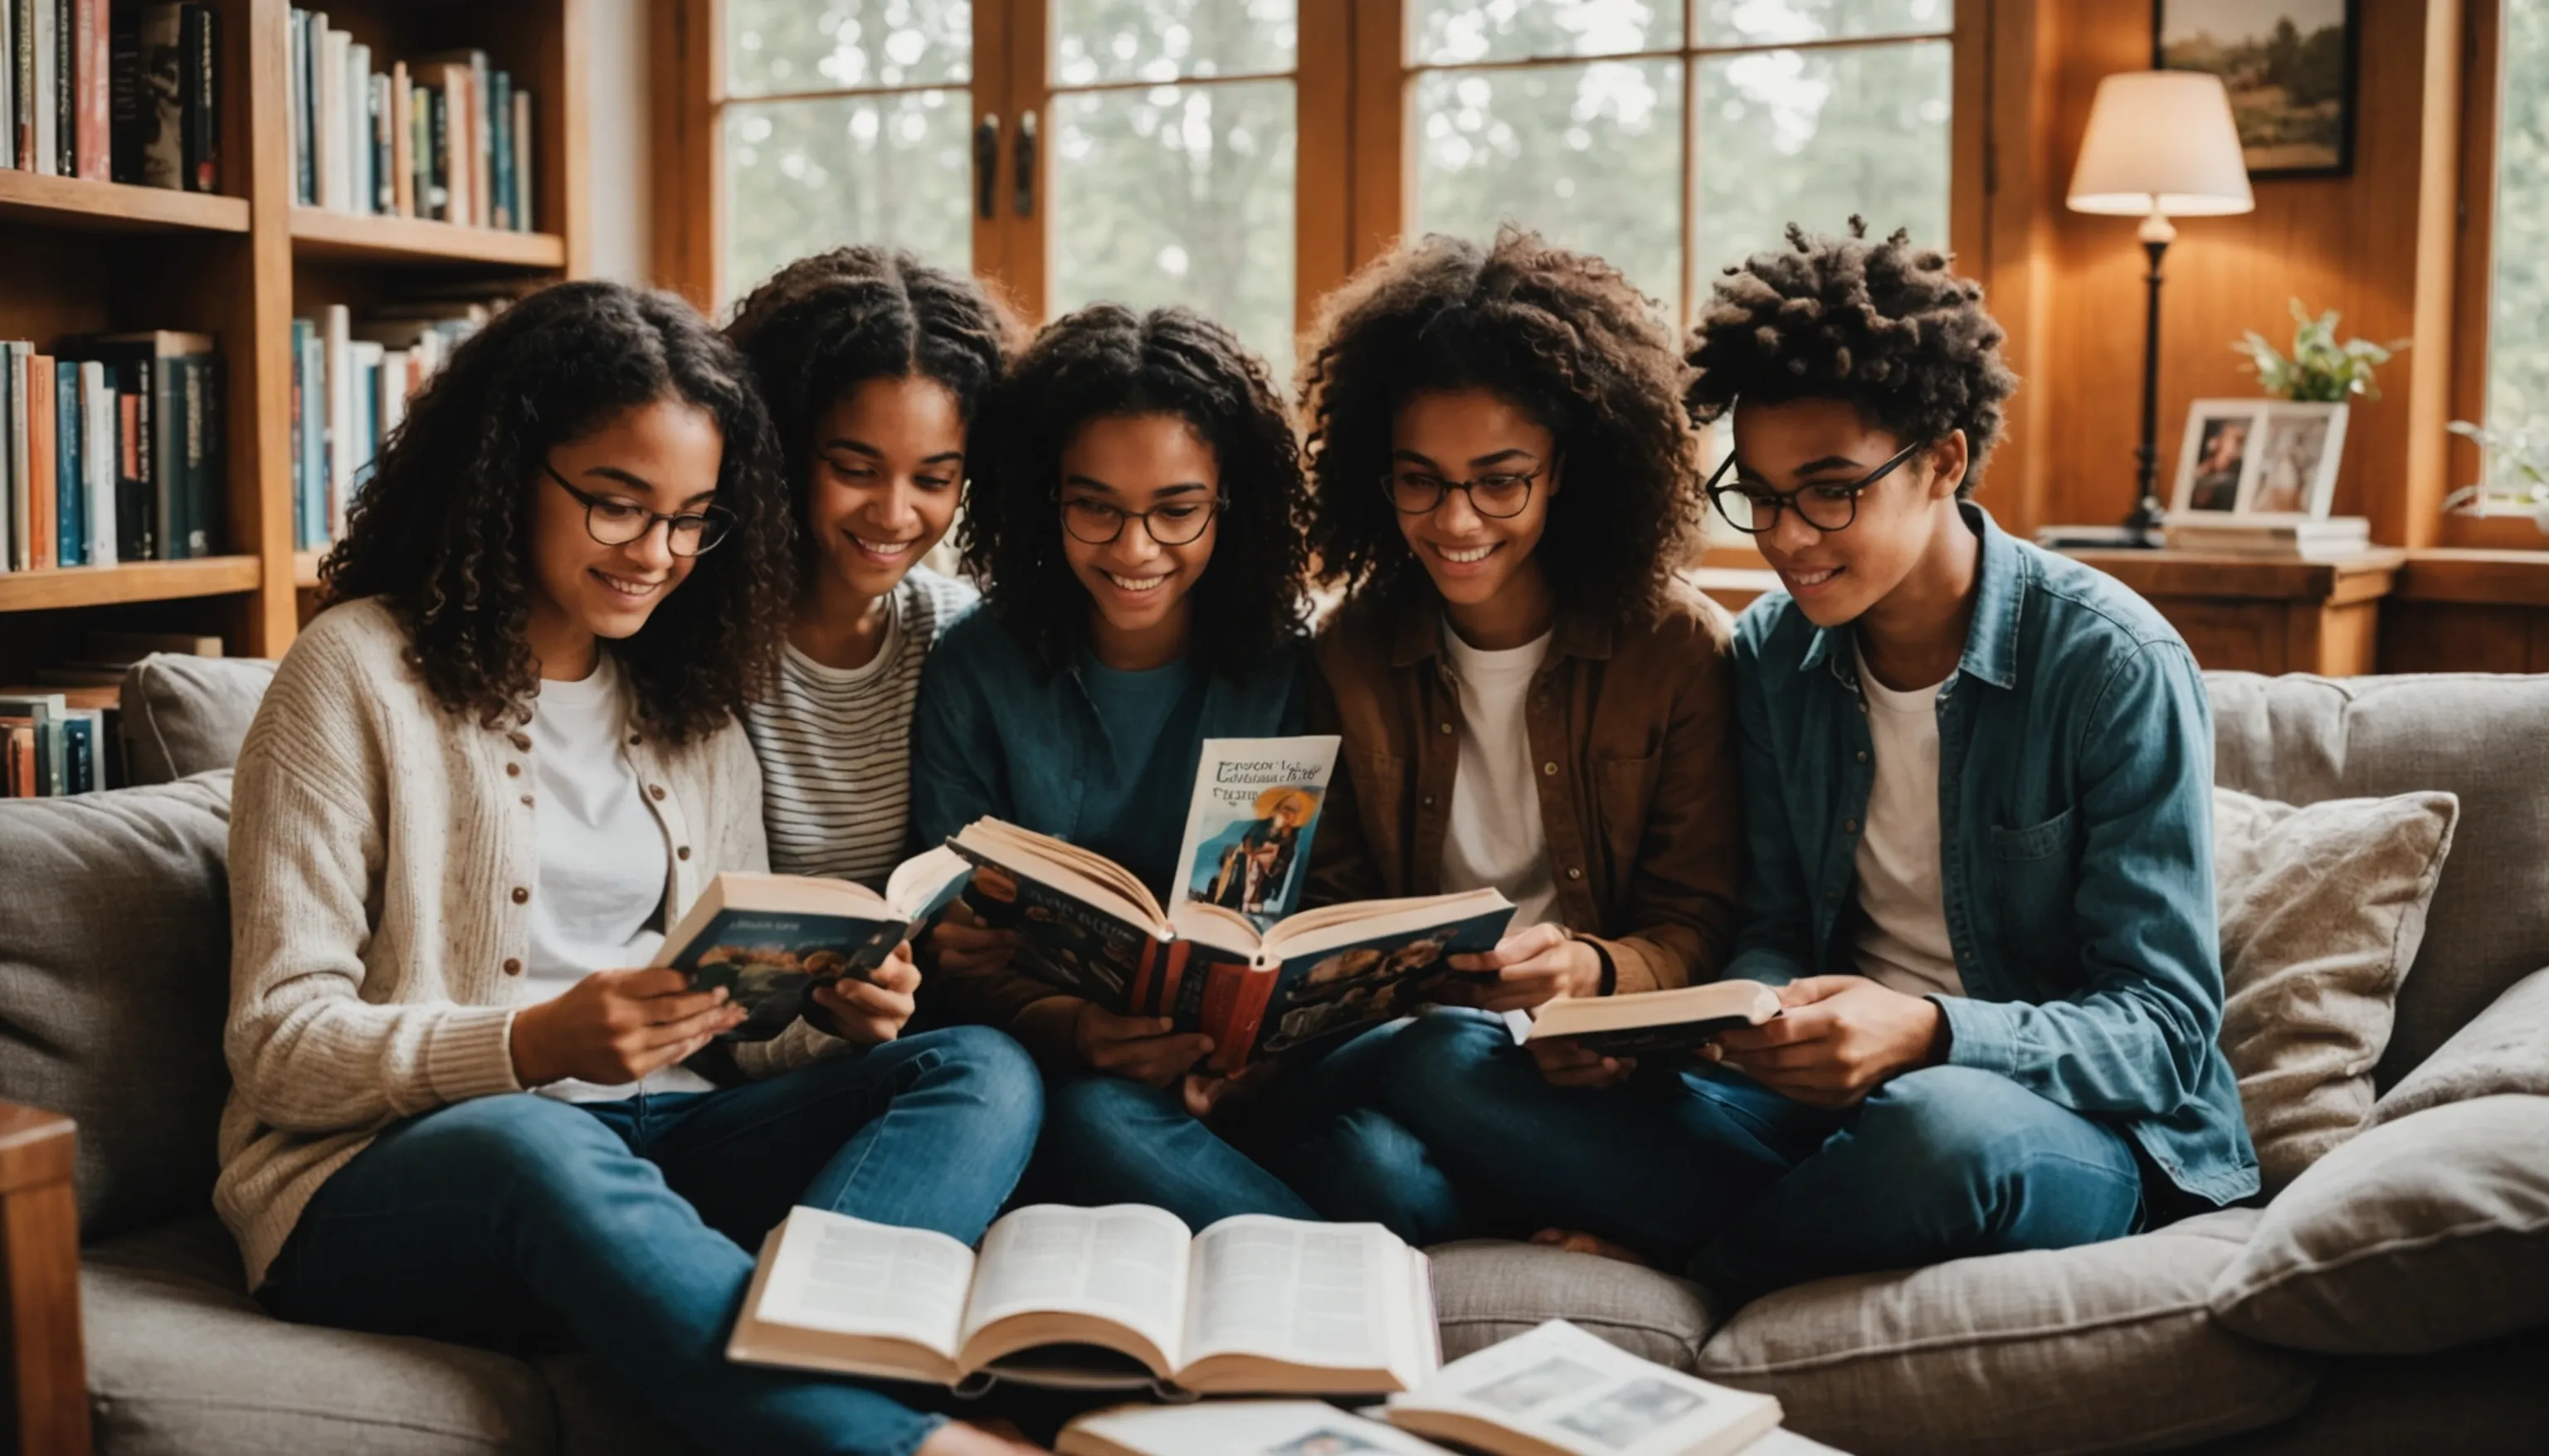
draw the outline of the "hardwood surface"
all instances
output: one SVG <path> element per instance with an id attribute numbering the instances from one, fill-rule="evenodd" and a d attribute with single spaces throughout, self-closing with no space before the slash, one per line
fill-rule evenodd
<path id="1" fill-rule="evenodd" d="M 566 244 L 556 233 L 525 233 L 457 226 L 429 220 L 356 216 L 294 205 L 290 210 L 290 232 L 295 255 L 359 258 L 390 262 L 471 262 L 552 270 L 565 266 Z"/>
<path id="2" fill-rule="evenodd" d="M 242 198 L 43 175 L 17 170 L 0 170 L 0 223 L 68 228 L 89 231 L 192 230 L 241 232 L 249 229 L 249 207 Z"/>
<path id="3" fill-rule="evenodd" d="M 2111 575 L 2151 602 L 2178 630 L 2204 669 L 2275 674 L 2296 672 L 2342 678 L 2377 671 L 2381 603 L 2392 592 L 2409 554 L 2398 549 L 2380 549 L 2330 562 L 2306 562 L 2214 553 L 2085 549 L 2064 553 Z"/>
<path id="4" fill-rule="evenodd" d="M 2549 551 L 2435 549 L 2411 553 L 2382 623 L 2380 657 L 2384 672 L 2549 673 Z"/>
<path id="5" fill-rule="evenodd" d="M 0 1296 L 8 1306 L 0 1327 L 0 1433 L 8 1438 L 7 1449 L 33 1456 L 85 1456 L 91 1446 L 78 1289 L 78 1220 L 72 1184 L 75 1127 L 69 1119 L 38 1109 L 0 1102 Z"/>
<path id="6" fill-rule="evenodd" d="M 257 591 L 264 577 L 256 556 L 235 555 L 168 562 L 142 562 L 110 568 L 77 567 L 0 575 L 0 612 L 179 599 Z"/>

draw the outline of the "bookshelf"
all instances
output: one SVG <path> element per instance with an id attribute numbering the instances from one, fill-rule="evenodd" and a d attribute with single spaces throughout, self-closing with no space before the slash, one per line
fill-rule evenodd
<path id="1" fill-rule="evenodd" d="M 289 0 L 211 0 L 220 24 L 221 193 L 207 195 L 0 169 L 0 338 L 34 338 L 42 348 L 64 334 L 163 328 L 214 334 L 221 357 L 226 514 L 211 558 L 0 574 L 0 681 L 25 681 L 37 667 L 76 657 L 88 629 L 219 632 L 236 655 L 280 656 L 297 631 L 315 579 L 316 555 L 293 549 L 291 320 L 332 303 L 365 309 L 415 286 L 579 276 L 586 270 L 584 70 L 590 63 L 588 0 L 337 0 L 320 7 L 386 60 L 467 46 L 483 49 L 535 93 L 534 216 L 543 231 L 525 233 L 327 212 L 295 206 L 286 67 Z"/>

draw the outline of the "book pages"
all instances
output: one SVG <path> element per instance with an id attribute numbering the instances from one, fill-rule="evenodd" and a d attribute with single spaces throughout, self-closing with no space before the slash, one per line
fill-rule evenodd
<path id="1" fill-rule="evenodd" d="M 1564 1321 L 1553 1320 L 1527 1334 L 1455 1361 L 1415 1392 L 1389 1398 L 1386 1414 L 1399 1426 L 1495 1450 L 1560 1451 L 1571 1456 L 1721 1456 L 1742 1449 L 1780 1422 L 1781 1410 L 1775 1398 L 1720 1387 L 1629 1354 Z"/>
<path id="2" fill-rule="evenodd" d="M 958 1347 L 960 1322 L 976 1261 L 971 1249 L 936 1231 L 880 1225 L 820 1210 L 798 1207 L 785 1222 L 755 1318 L 761 1322 L 814 1330 L 907 1340 L 952 1360 Z"/>
<path id="3" fill-rule="evenodd" d="M 1314 1401 L 1225 1401 L 1186 1406 L 1124 1406 L 1074 1418 L 1057 1441 L 1059 1456 L 1449 1456 L 1445 1449 L 1415 1436 Z"/>
<path id="4" fill-rule="evenodd" d="M 1065 1314 L 1091 1317 L 1129 1327 L 1166 1354 L 1173 1366 L 1179 1360 L 1180 1328 L 1187 1301 L 1187 1228 L 1164 1210 L 1130 1204 L 1088 1209 L 1042 1204 L 1012 1212 L 993 1224 L 984 1239 L 976 1285 L 965 1313 L 960 1346 L 996 1321 L 1022 1315 Z"/>
<path id="5" fill-rule="evenodd" d="M 1408 1303 L 1404 1245 L 1376 1226 L 1310 1224 L 1260 1216 L 1244 1216 L 1220 1221 L 1193 1241 L 1185 1364 L 1222 1354 L 1240 1354 L 1313 1367 L 1371 1369 L 1392 1365 L 1391 1315 Z"/>

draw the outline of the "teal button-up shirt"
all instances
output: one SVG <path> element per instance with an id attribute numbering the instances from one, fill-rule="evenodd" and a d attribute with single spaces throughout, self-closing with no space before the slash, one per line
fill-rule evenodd
<path id="1" fill-rule="evenodd" d="M 2260 1187 L 2233 1075 L 2217 1042 L 2223 1008 L 2212 849 L 2212 721 L 2200 674 L 2184 642 L 2145 600 L 2094 569 L 2011 538 L 1970 502 L 1961 513 L 1981 538 L 1979 592 L 1961 661 L 1936 693 L 1942 909 L 1964 996 L 1936 996 L 1951 1034 L 1949 1061 L 2001 1074 L 2057 1104 L 2123 1128 L 2179 1189 L 2214 1204 L 2238 1200 Z M 1818 629 L 1784 592 L 1756 600 L 1737 624 L 1738 697 L 1748 850 L 1745 923 L 1728 974 L 1777 983 L 1810 974 L 1851 973 L 1847 917 L 1856 913 L 1854 859 L 1873 779 L 1872 744 L 1848 629 Z"/>

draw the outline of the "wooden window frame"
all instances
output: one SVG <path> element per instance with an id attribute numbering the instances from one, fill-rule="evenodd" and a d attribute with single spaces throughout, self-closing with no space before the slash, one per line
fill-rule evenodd
<path id="1" fill-rule="evenodd" d="M 2456 230 L 2451 255 L 2454 282 L 2449 346 L 2449 418 L 2486 419 L 2493 279 L 2497 156 L 2503 61 L 2502 44 L 2503 0 L 2465 0 L 2461 12 Z M 2440 518 L 2436 543 L 2446 547 L 2517 550 L 2549 548 L 2549 542 L 2525 513 L 2441 514 L 2441 500 L 2449 492 L 2483 477 L 2483 456 L 2473 441 L 2450 435 L 2445 446 L 2443 475 L 2416 504 Z"/>

